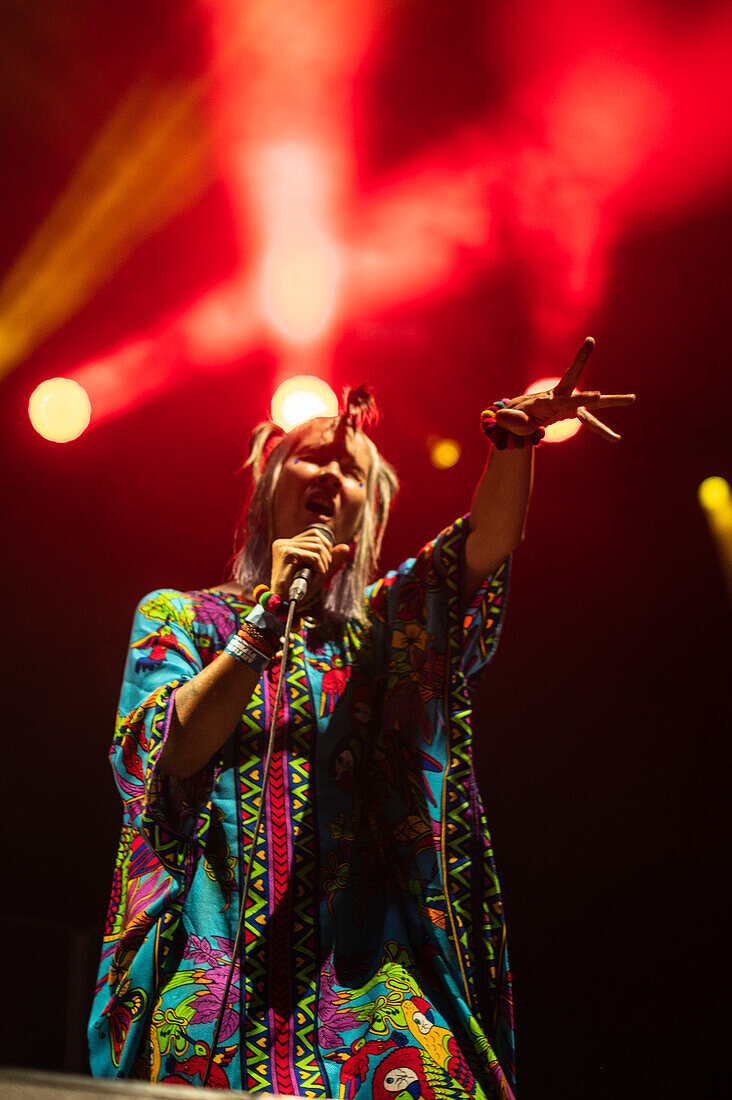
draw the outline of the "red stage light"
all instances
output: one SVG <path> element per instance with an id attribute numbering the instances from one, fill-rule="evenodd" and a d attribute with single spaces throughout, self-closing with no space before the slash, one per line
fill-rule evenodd
<path id="1" fill-rule="evenodd" d="M 722 190 L 729 178 L 732 135 L 725 83 L 732 14 L 715 9 L 677 30 L 613 4 L 599 11 L 576 0 L 521 0 L 521 12 L 490 20 L 492 57 L 502 55 L 507 79 L 505 114 L 457 120 L 449 141 L 420 147 L 413 159 L 400 159 L 388 175 L 358 166 L 359 144 L 352 136 L 370 116 L 370 95 L 364 73 L 389 36 L 389 19 L 373 0 L 287 3 L 283 0 L 210 0 L 213 84 L 210 98 L 246 262 L 227 286 L 213 289 L 203 302 L 122 351 L 75 372 L 94 402 L 95 423 L 211 365 L 236 367 L 246 349 L 261 340 L 261 321 L 282 340 L 325 344 L 332 328 L 422 295 L 456 292 L 497 262 L 523 270 L 529 316 L 539 347 L 550 348 L 580 332 L 601 298 L 617 240 L 632 226 L 694 201 L 708 189 Z M 576 420 L 550 431 L 549 440 L 577 432 Z"/>
<path id="2" fill-rule="evenodd" d="M 576 417 L 551 424 L 545 431 L 544 441 L 550 443 L 556 443 L 564 441 L 577 434 L 581 427 L 581 423 Z M 536 393 L 554 388 L 560 380 L 559 376 L 541 377 L 524 390 L 524 394 Z"/>
<path id="3" fill-rule="evenodd" d="M 324 416 L 335 416 L 338 411 L 338 401 L 334 393 L 325 381 L 313 376 L 298 375 L 287 380 L 280 385 L 272 398 L 271 409 L 272 419 L 287 432 L 298 424 L 313 417 Z"/>
<path id="4" fill-rule="evenodd" d="M 89 424 L 91 415 L 91 405 L 85 389 L 71 378 L 56 377 L 43 381 L 33 392 L 29 400 L 28 409 L 29 417 L 34 428 L 46 440 L 62 443 L 68 442 L 80 436 Z"/>

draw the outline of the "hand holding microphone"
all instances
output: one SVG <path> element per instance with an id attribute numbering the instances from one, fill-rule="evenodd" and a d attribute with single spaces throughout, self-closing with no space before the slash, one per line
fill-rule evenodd
<path id="1" fill-rule="evenodd" d="M 304 601 L 314 574 L 314 568 L 306 565 L 298 569 L 289 589 L 289 600 L 300 602 Z M 326 539 L 332 551 L 335 545 L 335 539 L 331 530 L 325 524 L 317 523 L 308 528 L 308 532 L 318 532 Z"/>
<path id="2" fill-rule="evenodd" d="M 351 550 L 347 544 L 336 544 L 333 533 L 325 524 L 313 523 L 300 534 L 288 539 L 276 539 L 272 545 L 272 571 L 270 588 L 283 599 L 294 600 L 301 605 L 329 573 L 338 569 L 348 558 Z"/>

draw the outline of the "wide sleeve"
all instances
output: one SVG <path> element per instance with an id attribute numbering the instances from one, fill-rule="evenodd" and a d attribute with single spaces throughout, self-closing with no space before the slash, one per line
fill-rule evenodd
<path id="1" fill-rule="evenodd" d="M 389 573 L 367 591 L 368 610 L 374 629 L 374 655 L 394 664 L 395 650 L 398 665 L 404 664 L 404 672 L 418 676 L 427 691 L 436 689 L 442 673 L 460 677 L 472 685 L 494 653 L 501 628 L 507 593 L 510 562 L 509 557 L 483 582 L 465 607 L 462 597 L 466 539 L 469 532 L 468 516 L 460 518 L 396 570 Z"/>
<path id="2" fill-rule="evenodd" d="M 375 743 L 368 786 L 380 800 L 368 818 L 381 826 L 375 837 L 401 875 L 419 909 L 420 934 L 435 952 L 429 964 L 448 997 L 453 997 L 466 1034 L 473 1032 L 480 1057 L 486 1057 L 489 1042 L 502 1053 L 506 1045 L 495 1024 L 511 993 L 506 963 L 501 895 L 472 761 L 472 700 L 476 679 L 496 650 L 506 602 L 509 568 L 508 558 L 487 578 L 465 606 L 462 594 L 468 519 L 463 517 L 369 590 L 373 663 L 371 677 L 378 686 L 379 718 L 371 740 Z"/>
<path id="3" fill-rule="evenodd" d="M 136 828 L 170 873 L 184 876 L 193 870 L 210 824 L 210 795 L 219 769 L 216 761 L 185 780 L 177 780 L 158 771 L 158 761 L 170 729 L 176 690 L 200 671 L 223 642 L 197 623 L 194 598 L 175 591 L 156 591 L 141 600 L 134 619 L 110 758 L 118 788 L 123 800 L 126 823 Z"/>

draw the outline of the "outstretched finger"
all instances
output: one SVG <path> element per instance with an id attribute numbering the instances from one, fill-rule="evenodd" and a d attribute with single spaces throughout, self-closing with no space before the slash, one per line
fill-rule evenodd
<path id="1" fill-rule="evenodd" d="M 577 410 L 577 418 L 591 430 L 607 440 L 615 442 L 620 441 L 621 436 L 615 432 L 591 414 L 584 406 L 580 406 Z"/>
<path id="2" fill-rule="evenodd" d="M 554 389 L 554 395 L 561 395 L 571 394 L 578 382 L 581 376 L 587 361 L 593 350 L 595 345 L 595 340 L 591 337 L 587 337 L 570 366 Z"/>
<path id="3" fill-rule="evenodd" d="M 636 394 L 614 395 L 604 395 L 599 393 L 589 392 L 574 394 L 571 400 L 577 400 L 578 404 L 583 405 L 590 409 L 606 408 L 610 407 L 627 406 L 633 404 L 636 399 Z"/>

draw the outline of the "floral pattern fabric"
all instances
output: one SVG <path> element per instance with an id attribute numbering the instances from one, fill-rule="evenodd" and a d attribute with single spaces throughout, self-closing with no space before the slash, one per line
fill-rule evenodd
<path id="1" fill-rule="evenodd" d="M 176 689 L 218 656 L 248 606 L 229 593 L 158 591 L 143 599 L 135 618 L 111 757 L 124 815 L 89 1034 L 93 1074 L 200 1085 L 225 987 L 247 861 L 253 861 L 241 952 L 226 1001 L 209 1084 L 214 1087 L 358 1100 L 513 1097 L 511 992 L 500 891 L 471 762 L 470 693 L 497 642 L 507 587 L 508 562 L 501 566 L 464 609 L 460 583 L 467 523 L 461 519 L 403 565 L 367 590 L 367 623 L 352 621 L 339 633 L 304 626 L 293 634 L 260 837 L 253 846 L 253 828 L 262 795 L 262 765 L 279 672 L 264 673 L 238 727 L 206 769 L 180 782 L 156 770 L 169 727 Z"/>

